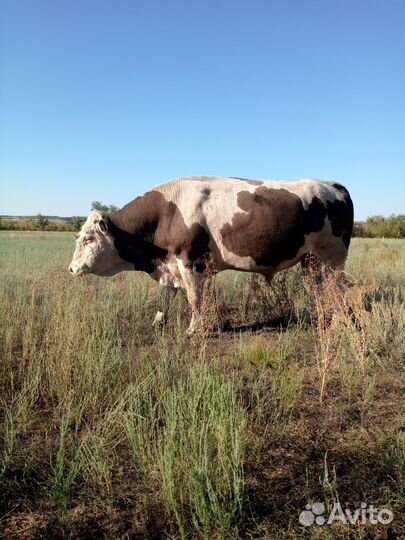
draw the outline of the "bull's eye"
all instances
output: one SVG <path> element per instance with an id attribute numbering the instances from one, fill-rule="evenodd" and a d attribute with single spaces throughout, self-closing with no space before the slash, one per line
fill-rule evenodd
<path id="1" fill-rule="evenodd" d="M 86 245 L 94 241 L 94 237 L 86 237 L 84 240 L 84 244 Z"/>

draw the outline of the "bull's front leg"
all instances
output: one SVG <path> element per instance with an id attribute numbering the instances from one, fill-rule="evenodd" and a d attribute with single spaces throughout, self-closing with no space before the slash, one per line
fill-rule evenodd
<path id="1" fill-rule="evenodd" d="M 171 292 L 173 293 L 173 297 L 175 297 L 179 289 L 167 286 L 162 286 L 160 292 L 160 310 L 156 314 L 154 320 L 152 324 L 154 326 L 161 326 L 167 323 L 167 318 L 170 305 L 170 300 Z"/>
<path id="2" fill-rule="evenodd" d="M 194 334 L 201 323 L 201 310 L 202 290 L 204 278 L 204 273 L 199 272 L 191 267 L 185 265 L 182 260 L 178 259 L 178 266 L 186 291 L 188 301 L 192 310 L 191 320 L 187 331 L 187 335 L 190 336 Z"/>

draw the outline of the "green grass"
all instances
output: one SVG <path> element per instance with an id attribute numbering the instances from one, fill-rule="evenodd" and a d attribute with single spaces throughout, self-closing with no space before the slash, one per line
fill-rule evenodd
<path id="1" fill-rule="evenodd" d="M 190 340 L 185 337 L 189 314 L 183 294 L 177 296 L 170 309 L 169 325 L 163 330 L 150 327 L 158 305 L 157 285 L 144 274 L 126 273 L 106 279 L 89 276 L 75 281 L 66 272 L 74 247 L 73 234 L 1 232 L 0 237 L 0 536 L 11 538 L 133 538 L 311 538 L 315 539 L 385 537 L 387 525 L 301 527 L 297 518 L 308 502 L 345 500 L 355 508 L 362 500 L 392 509 L 395 517 L 389 534 L 405 535 L 404 459 L 405 271 L 405 240 L 354 240 L 347 267 L 353 283 L 343 304 L 325 289 L 316 304 L 319 313 L 335 312 L 331 324 L 308 326 L 301 322 L 306 296 L 299 267 L 279 276 L 271 289 L 259 278 L 225 271 L 206 295 L 211 332 Z"/>

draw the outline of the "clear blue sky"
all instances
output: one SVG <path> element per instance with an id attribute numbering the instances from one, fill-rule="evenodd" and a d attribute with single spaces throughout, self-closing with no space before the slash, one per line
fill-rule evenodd
<path id="1" fill-rule="evenodd" d="M 0 12 L 0 214 L 33 214 L 86 215 L 93 199 L 121 206 L 150 187 L 176 177 L 199 174 L 288 179 L 311 177 L 339 180 L 351 190 L 358 220 L 373 214 L 404 213 L 405 148 L 405 0 L 75 0 L 2 0 Z"/>

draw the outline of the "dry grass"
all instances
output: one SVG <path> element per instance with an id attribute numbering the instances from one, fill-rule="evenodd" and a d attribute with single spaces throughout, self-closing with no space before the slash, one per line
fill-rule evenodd
<path id="1" fill-rule="evenodd" d="M 354 240 L 348 268 L 353 284 L 344 298 L 340 298 L 332 283 L 315 290 L 316 325 L 302 322 L 306 296 L 299 268 L 278 276 L 271 287 L 259 278 L 227 272 L 206 283 L 204 298 L 205 331 L 193 341 L 185 337 L 189 309 L 182 294 L 171 304 L 169 325 L 162 330 L 150 327 L 157 305 L 157 287 L 144 275 L 123 274 L 110 279 L 91 277 L 73 281 L 66 271 L 73 246 L 71 235 L 0 233 L 0 536 L 7 538 L 297 538 L 394 538 L 405 534 L 404 380 L 405 344 L 405 241 Z M 322 500 L 328 509 L 337 501 L 345 501 L 354 509 L 363 501 L 393 509 L 394 521 L 389 525 L 356 524 L 302 527 L 297 519 L 306 504 Z"/>

